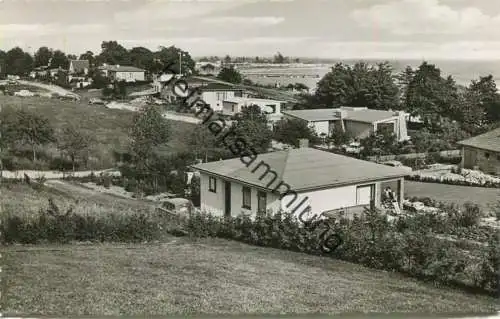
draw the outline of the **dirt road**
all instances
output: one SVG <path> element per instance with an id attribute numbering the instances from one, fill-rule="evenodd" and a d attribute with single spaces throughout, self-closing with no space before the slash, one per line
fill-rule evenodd
<path id="1" fill-rule="evenodd" d="M 48 90 L 54 93 L 56 93 L 60 95 L 70 95 L 79 97 L 79 95 L 74 93 L 59 86 L 46 84 L 35 82 L 30 81 L 18 80 L 19 83 L 25 85 L 29 85 L 37 87 Z"/>
<path id="2" fill-rule="evenodd" d="M 107 205 L 115 205 L 126 208 L 146 209 L 155 208 L 155 203 L 149 201 L 124 198 L 105 193 L 99 192 L 85 187 L 76 183 L 57 180 L 49 180 L 44 184 L 48 187 L 55 189 L 72 197 L 84 200 L 87 199 Z"/>

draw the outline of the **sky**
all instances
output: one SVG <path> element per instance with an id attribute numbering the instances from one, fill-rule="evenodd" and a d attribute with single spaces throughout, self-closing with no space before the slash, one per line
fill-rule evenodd
<path id="1" fill-rule="evenodd" d="M 496 60 L 500 58 L 500 0 L 273 0 L 49 0 L 0 0 L 0 50 L 7 50 L 17 45 L 32 52 L 41 46 L 48 46 L 68 53 L 79 54 L 89 50 L 99 54 L 102 41 L 116 40 L 125 47 L 143 46 L 155 50 L 160 46 L 174 45 L 190 52 L 192 56 L 218 55 L 245 56 L 271 56 L 280 51 L 284 56 L 352 59 L 449 59 Z"/>

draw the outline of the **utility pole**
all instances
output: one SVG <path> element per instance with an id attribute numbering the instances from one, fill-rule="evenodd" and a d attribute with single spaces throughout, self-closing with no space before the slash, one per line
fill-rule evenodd
<path id="1" fill-rule="evenodd" d="M 182 52 L 179 52 L 179 74 L 182 78 Z"/>

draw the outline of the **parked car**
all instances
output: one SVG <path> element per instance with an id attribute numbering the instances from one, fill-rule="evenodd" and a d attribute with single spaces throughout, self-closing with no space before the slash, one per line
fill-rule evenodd
<path id="1" fill-rule="evenodd" d="M 91 104 L 104 105 L 105 103 L 106 102 L 99 98 L 92 98 L 89 100 L 89 104 Z"/>
<path id="2" fill-rule="evenodd" d="M 14 96 L 25 97 L 32 97 L 36 95 L 32 92 L 28 90 L 21 90 L 16 92 L 15 91 Z"/>
<path id="3" fill-rule="evenodd" d="M 413 169 L 411 167 L 405 166 L 400 162 L 398 161 L 392 160 L 394 161 L 387 161 L 380 163 L 387 166 L 402 168 L 407 170 L 411 172 Z"/>
<path id="4" fill-rule="evenodd" d="M 171 198 L 162 201 L 159 207 L 157 207 L 157 212 L 180 216 L 183 217 L 188 217 L 189 215 L 197 210 L 191 201 L 187 199 L 183 198 Z"/>

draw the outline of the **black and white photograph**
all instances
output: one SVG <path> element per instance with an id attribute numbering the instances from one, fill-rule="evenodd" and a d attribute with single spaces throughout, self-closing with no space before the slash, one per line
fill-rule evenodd
<path id="1" fill-rule="evenodd" d="M 175 317 L 180 318 L 318 317 L 361 318 L 500 318 L 500 90 L 500 1 L 491 0 L 0 0 L 0 317 L 37 318 Z"/>

